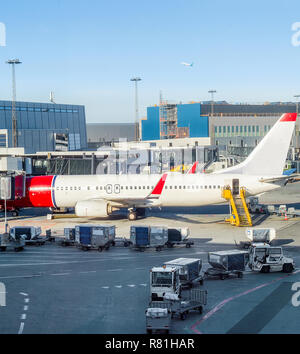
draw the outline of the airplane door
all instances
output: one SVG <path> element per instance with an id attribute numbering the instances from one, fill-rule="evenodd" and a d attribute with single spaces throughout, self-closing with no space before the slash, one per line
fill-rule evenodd
<path id="1" fill-rule="evenodd" d="M 232 182 L 232 194 L 235 195 L 239 195 L 239 179 L 233 179 Z"/>

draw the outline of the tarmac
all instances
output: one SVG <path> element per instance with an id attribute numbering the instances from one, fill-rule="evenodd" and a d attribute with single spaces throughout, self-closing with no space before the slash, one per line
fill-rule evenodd
<path id="1" fill-rule="evenodd" d="M 130 225 L 163 225 L 171 227 L 189 227 L 194 246 L 190 248 L 179 246 L 159 252 L 148 250 L 142 253 L 123 247 L 111 247 L 109 251 L 100 252 L 94 251 L 85 252 L 73 247 L 61 247 L 58 243 L 27 247 L 23 252 L 16 253 L 11 250 L 0 254 L 0 281 L 6 288 L 6 306 L 0 306 L 0 334 L 7 334 L 98 334 L 145 333 L 145 310 L 149 301 L 149 270 L 153 267 L 179 257 L 202 258 L 204 270 L 208 268 L 207 254 L 211 251 L 233 249 L 238 242 L 247 240 L 245 234 L 245 228 L 236 228 L 224 222 L 228 212 L 227 204 L 195 208 L 154 209 L 149 211 L 145 219 L 129 222 L 120 212 L 111 220 L 68 218 L 47 220 L 47 209 L 34 209 L 22 210 L 19 217 L 7 220 L 10 226 L 24 225 L 41 226 L 44 234 L 46 229 L 51 229 L 54 236 L 58 239 L 63 236 L 63 228 L 82 223 L 88 223 L 116 225 L 117 236 L 129 237 Z M 300 308 L 294 300 L 300 299 L 295 290 L 298 284 L 300 290 L 300 218 L 291 218 L 287 220 L 281 216 L 256 215 L 254 227 L 275 228 L 277 233 L 276 244 L 282 245 L 286 256 L 294 258 L 296 269 L 293 274 L 275 273 L 263 274 L 251 272 L 248 268 L 242 279 L 233 276 L 226 280 L 206 279 L 202 288 L 208 290 L 208 302 L 202 315 L 198 313 L 190 313 L 186 320 L 173 319 L 171 333 L 178 334 L 245 333 L 300 333 L 299 313 Z M 285 204 L 300 209 L 300 183 L 294 183 L 278 191 L 261 196 L 259 201 L 273 204 Z M 3 305 L 3 294 L 0 294 L 0 305 Z M 4 230 L 3 221 L 0 232 Z"/>

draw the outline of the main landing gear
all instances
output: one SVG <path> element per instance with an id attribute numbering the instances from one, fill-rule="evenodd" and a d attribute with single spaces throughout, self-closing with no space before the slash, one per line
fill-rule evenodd
<path id="1" fill-rule="evenodd" d="M 128 220 L 133 221 L 137 220 L 137 218 L 141 218 L 145 217 L 146 211 L 146 209 L 144 208 L 131 208 L 129 209 L 128 210 Z"/>

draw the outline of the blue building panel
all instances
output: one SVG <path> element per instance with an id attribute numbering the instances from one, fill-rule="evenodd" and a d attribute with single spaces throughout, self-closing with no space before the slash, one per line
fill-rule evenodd
<path id="1" fill-rule="evenodd" d="M 189 137 L 193 138 L 200 137 L 209 137 L 209 119 L 206 115 L 205 117 L 201 116 L 201 103 L 196 103 L 194 104 L 183 104 L 177 105 L 177 115 L 178 127 L 189 127 Z"/>
<path id="2" fill-rule="evenodd" d="M 147 110 L 147 120 L 142 120 L 142 135 L 141 140 L 145 141 L 146 140 L 159 140 L 160 138 L 160 130 L 159 111 L 159 107 L 148 107 Z"/>

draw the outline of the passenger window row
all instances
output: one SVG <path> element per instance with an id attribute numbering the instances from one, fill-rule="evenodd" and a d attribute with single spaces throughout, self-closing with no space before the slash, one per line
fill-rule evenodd
<path id="1" fill-rule="evenodd" d="M 171 189 L 169 190 L 176 189 L 193 189 L 191 190 L 199 189 L 221 189 L 220 185 L 173 185 L 169 185 L 165 186 L 165 189 Z M 122 190 L 138 190 L 136 189 L 143 190 L 149 190 L 153 190 L 155 186 L 120 186 L 121 191 Z M 81 187 L 72 186 L 68 187 L 64 187 L 56 187 L 56 190 L 66 191 L 70 190 L 71 191 L 80 191 Z M 104 190 L 105 192 L 106 188 L 103 186 L 97 186 L 96 185 L 95 190 Z M 90 186 L 87 186 L 87 190 L 89 190 L 94 189 Z"/>

